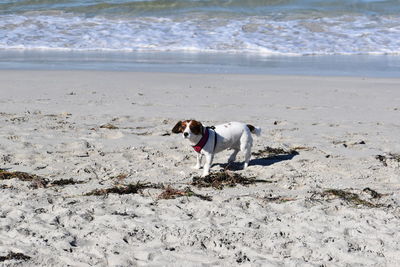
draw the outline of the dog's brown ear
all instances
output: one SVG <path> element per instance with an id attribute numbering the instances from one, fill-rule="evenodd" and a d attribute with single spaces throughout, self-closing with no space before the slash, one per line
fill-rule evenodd
<path id="1" fill-rule="evenodd" d="M 182 121 L 180 121 L 173 127 L 172 132 L 173 133 L 177 133 L 175 134 L 181 133 L 183 132 L 182 125 Z"/>
<path id="2" fill-rule="evenodd" d="M 203 128 L 204 128 L 202 124 L 199 122 L 195 120 L 192 120 L 190 125 L 190 129 L 193 134 L 198 135 L 202 135 L 203 133 Z"/>

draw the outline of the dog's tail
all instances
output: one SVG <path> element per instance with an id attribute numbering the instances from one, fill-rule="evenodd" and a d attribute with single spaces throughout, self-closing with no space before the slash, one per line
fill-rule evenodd
<path id="1" fill-rule="evenodd" d="M 256 135 L 256 136 L 260 136 L 261 134 L 261 129 L 260 127 L 256 127 L 252 125 L 248 124 L 247 125 L 248 129 L 249 127 L 250 132 Z"/>

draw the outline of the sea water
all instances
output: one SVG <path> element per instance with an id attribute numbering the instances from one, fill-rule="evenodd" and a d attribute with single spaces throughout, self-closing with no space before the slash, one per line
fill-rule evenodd
<path id="1" fill-rule="evenodd" d="M 116 0 L 102 1 L 86 0 L 82 1 L 70 0 L 0 0 L 0 68 L 29 66 L 87 68 L 145 69 L 150 66 L 180 66 L 184 69 L 207 69 L 216 66 L 231 68 L 253 68 L 253 71 L 274 70 L 274 66 L 279 66 L 284 71 L 297 63 L 301 69 L 313 68 L 317 71 L 330 65 L 339 70 L 344 68 L 340 65 L 359 62 L 360 68 L 369 68 L 373 72 L 392 73 L 388 76 L 396 76 L 400 68 L 400 0 L 197 0 Z"/>

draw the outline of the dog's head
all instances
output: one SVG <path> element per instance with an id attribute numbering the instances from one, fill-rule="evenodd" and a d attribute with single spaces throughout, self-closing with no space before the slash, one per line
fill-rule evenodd
<path id="1" fill-rule="evenodd" d="M 199 122 L 195 120 L 186 120 L 184 121 L 180 121 L 173 127 L 172 132 L 178 134 L 178 133 L 182 133 L 183 138 L 193 141 L 197 140 L 200 135 L 200 137 L 203 135 L 204 129 L 203 125 Z"/>

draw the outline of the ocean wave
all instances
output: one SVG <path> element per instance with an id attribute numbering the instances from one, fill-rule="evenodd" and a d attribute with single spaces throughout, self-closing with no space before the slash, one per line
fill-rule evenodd
<path id="1" fill-rule="evenodd" d="M 0 15 L 0 49 L 45 50 L 86 51 L 160 51 L 195 52 L 254 53 L 262 55 L 286 55 L 290 56 L 351 54 L 400 55 L 400 16 L 372 16 L 364 15 L 352 16 L 348 15 L 323 17 L 301 18 L 290 16 L 283 16 L 278 18 L 274 16 L 225 16 L 217 17 L 204 14 L 163 17 L 148 16 L 144 17 L 135 17 L 113 18 L 102 16 L 88 17 L 64 12 L 50 13 L 32 13 L 21 15 Z"/>

